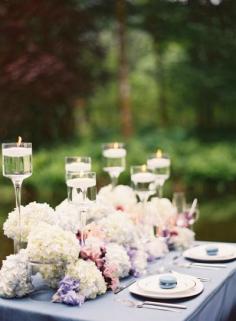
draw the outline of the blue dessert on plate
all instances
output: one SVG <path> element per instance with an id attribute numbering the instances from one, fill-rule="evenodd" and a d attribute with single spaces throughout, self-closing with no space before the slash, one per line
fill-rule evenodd
<path id="1" fill-rule="evenodd" d="M 166 274 L 159 277 L 159 284 L 162 289 L 172 289 L 176 287 L 177 285 L 177 280 L 175 276 L 170 274 Z"/>
<path id="2" fill-rule="evenodd" d="M 217 246 L 213 245 L 209 245 L 207 246 L 206 247 L 206 251 L 207 255 L 212 256 L 216 256 L 218 254 L 219 250 L 219 248 Z"/>

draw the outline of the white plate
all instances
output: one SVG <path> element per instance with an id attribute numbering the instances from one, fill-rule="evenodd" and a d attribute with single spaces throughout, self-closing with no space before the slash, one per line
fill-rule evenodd
<path id="1" fill-rule="evenodd" d="M 178 293 L 171 293 L 167 292 L 166 294 L 162 293 L 158 293 L 145 291 L 140 288 L 137 283 L 137 282 L 133 284 L 129 287 L 129 291 L 133 294 L 149 298 L 158 299 L 175 299 L 186 298 L 194 296 L 199 294 L 203 291 L 204 287 L 201 281 L 194 277 L 191 277 L 194 281 L 196 285 L 192 288 L 190 290 Z M 189 277 L 191 276 L 187 275 L 185 276 Z"/>
<path id="2" fill-rule="evenodd" d="M 157 294 L 167 294 L 165 293 L 171 294 L 182 293 L 194 288 L 196 286 L 196 282 L 195 281 L 191 276 L 178 273 L 173 273 L 177 280 L 177 285 L 175 288 L 171 289 L 164 289 L 159 286 L 159 279 L 162 275 L 153 275 L 137 281 L 137 285 L 140 289 L 145 291 L 146 292 L 151 292 Z"/>
<path id="3" fill-rule="evenodd" d="M 218 244 L 209 243 L 209 245 L 217 246 L 219 249 L 218 254 L 213 256 L 207 255 L 206 250 L 207 244 L 191 248 L 185 251 L 183 254 L 184 257 L 187 258 L 197 261 L 205 262 L 206 261 L 222 262 L 224 261 L 231 260 L 236 258 L 236 247 L 232 245 L 220 243 Z"/>

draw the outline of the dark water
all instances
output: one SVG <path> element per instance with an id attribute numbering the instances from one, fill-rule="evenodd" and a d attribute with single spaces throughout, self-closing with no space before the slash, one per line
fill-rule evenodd
<path id="1" fill-rule="evenodd" d="M 235 220 L 222 222 L 214 222 L 202 220 L 198 220 L 200 221 L 196 224 L 195 230 L 196 234 L 196 238 L 199 240 L 214 241 L 225 242 L 229 242 L 236 243 L 236 222 Z"/>

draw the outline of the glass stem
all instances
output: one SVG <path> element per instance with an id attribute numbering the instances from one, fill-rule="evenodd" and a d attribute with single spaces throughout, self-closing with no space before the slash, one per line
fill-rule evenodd
<path id="1" fill-rule="evenodd" d="M 162 198 L 163 196 L 163 185 L 159 184 L 157 186 L 157 196 L 158 198 Z"/>
<path id="2" fill-rule="evenodd" d="M 144 196 L 144 198 L 142 202 L 143 216 L 143 222 L 146 226 L 148 219 L 147 208 L 146 204 L 147 206 L 147 201 L 148 197 L 146 196 Z"/>
<path id="3" fill-rule="evenodd" d="M 85 238 L 84 231 L 86 224 L 86 211 L 84 207 L 80 212 L 80 220 L 81 232 L 80 230 L 81 234 L 81 246 L 83 247 L 85 244 Z M 82 192 L 83 204 L 85 204 L 86 200 L 87 189 L 86 191 L 86 189 L 84 190 L 83 188 Z"/>
<path id="4" fill-rule="evenodd" d="M 22 239 L 21 222 L 21 191 L 22 181 L 13 181 L 14 188 L 15 192 L 16 204 L 16 208 L 18 212 L 18 229 L 19 233 L 18 236 L 17 241 L 14 245 L 14 252 L 15 254 L 18 253 L 21 248 Z"/>
<path id="5" fill-rule="evenodd" d="M 112 175 L 111 178 L 112 189 L 114 189 L 118 182 L 118 176 L 116 176 Z"/>

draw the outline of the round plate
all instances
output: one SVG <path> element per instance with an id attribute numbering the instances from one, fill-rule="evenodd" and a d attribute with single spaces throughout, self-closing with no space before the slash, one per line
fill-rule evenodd
<path id="1" fill-rule="evenodd" d="M 159 283 L 159 279 L 162 275 L 153 275 L 137 281 L 137 285 L 140 289 L 146 291 L 144 292 L 149 292 L 157 294 L 167 294 L 165 293 L 171 294 L 182 293 L 194 288 L 196 284 L 195 280 L 190 276 L 185 275 L 177 273 L 173 273 L 177 280 L 177 285 L 175 288 L 169 289 L 164 289 L 160 287 Z"/>
<path id="2" fill-rule="evenodd" d="M 218 254 L 213 256 L 207 255 L 206 250 L 207 244 L 191 248 L 185 251 L 183 254 L 184 257 L 190 259 L 197 261 L 206 262 L 212 261 L 213 262 L 221 262 L 229 260 L 232 260 L 236 258 L 236 247 L 232 245 L 228 244 L 224 244 L 218 243 L 220 244 L 215 243 L 217 244 L 210 244 L 216 246 L 219 248 Z"/>
<path id="3" fill-rule="evenodd" d="M 199 294 L 203 291 L 204 287 L 200 280 L 199 280 L 194 277 L 192 277 L 196 284 L 195 287 L 187 291 L 179 293 L 169 293 L 163 294 L 145 291 L 139 288 L 137 282 L 133 284 L 129 287 L 129 291 L 133 294 L 148 298 L 157 299 L 175 299 L 186 298 L 194 296 Z"/>

